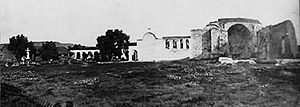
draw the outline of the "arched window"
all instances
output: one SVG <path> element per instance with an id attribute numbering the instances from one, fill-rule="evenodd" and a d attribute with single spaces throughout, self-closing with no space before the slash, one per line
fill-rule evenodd
<path id="1" fill-rule="evenodd" d="M 134 61 L 138 61 L 138 54 L 137 50 L 134 50 L 132 57 L 133 62 Z"/>
<path id="2" fill-rule="evenodd" d="M 170 48 L 170 44 L 168 39 L 165 40 L 166 45 L 165 48 L 168 49 Z"/>
<path id="3" fill-rule="evenodd" d="M 186 48 L 189 49 L 189 41 L 190 40 L 186 39 Z"/>
<path id="4" fill-rule="evenodd" d="M 177 41 L 175 40 L 173 40 L 173 48 L 176 49 L 177 49 Z"/>
<path id="5" fill-rule="evenodd" d="M 85 60 L 87 59 L 88 55 L 86 52 L 83 52 L 82 55 L 82 59 Z"/>
<path id="6" fill-rule="evenodd" d="M 180 39 L 180 48 L 183 49 L 183 41 L 184 40 Z"/>
<path id="7" fill-rule="evenodd" d="M 92 59 L 93 57 L 93 53 L 90 51 L 88 51 L 88 54 L 87 59 Z"/>
<path id="8" fill-rule="evenodd" d="M 76 55 L 76 59 L 80 59 L 81 55 L 80 52 L 77 52 Z"/>

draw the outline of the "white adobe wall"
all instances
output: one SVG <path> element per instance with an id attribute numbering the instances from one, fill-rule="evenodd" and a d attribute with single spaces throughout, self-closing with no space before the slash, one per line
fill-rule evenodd
<path id="1" fill-rule="evenodd" d="M 229 42 L 228 41 L 227 31 L 222 30 L 218 29 L 211 29 L 211 48 L 212 52 L 216 50 L 215 48 L 219 45 L 225 45 Z"/>
<path id="2" fill-rule="evenodd" d="M 182 49 L 180 48 L 180 44 L 179 40 L 181 39 L 178 39 L 177 44 L 177 49 L 175 49 L 174 50 L 172 41 L 173 39 L 168 43 L 170 43 L 170 47 L 168 50 L 166 47 L 165 39 L 157 39 L 154 34 L 146 33 L 144 36 L 142 41 L 138 41 L 137 43 L 138 57 L 139 61 L 155 61 L 170 60 L 174 60 L 186 58 L 190 56 L 190 49 L 187 49 L 185 45 L 186 44 L 185 41 L 187 38 L 183 38 L 184 42 L 184 48 Z M 190 42 L 190 39 L 189 40 Z M 191 46 L 190 47 L 191 49 Z"/>

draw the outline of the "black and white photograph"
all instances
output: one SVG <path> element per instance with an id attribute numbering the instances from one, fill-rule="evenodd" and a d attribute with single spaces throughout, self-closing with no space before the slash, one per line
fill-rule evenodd
<path id="1" fill-rule="evenodd" d="M 299 0 L 0 0 L 0 77 L 1 83 L 0 90 L 1 102 L 0 107 L 300 107 L 300 18 Z"/>

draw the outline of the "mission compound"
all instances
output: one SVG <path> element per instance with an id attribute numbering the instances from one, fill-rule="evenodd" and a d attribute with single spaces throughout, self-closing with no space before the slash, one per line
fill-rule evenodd
<path id="1" fill-rule="evenodd" d="M 187 57 L 191 58 L 198 57 L 204 59 L 217 57 L 224 56 L 228 56 L 234 59 L 247 59 L 251 58 L 266 59 L 274 59 L 295 58 L 298 54 L 297 42 L 293 25 L 291 21 L 285 21 L 278 24 L 269 26 L 263 27 L 259 21 L 254 19 L 238 18 L 222 18 L 215 21 L 211 22 L 202 29 L 192 29 L 190 35 L 164 36 L 161 38 L 157 38 L 155 34 L 151 31 L 147 31 L 142 37 L 143 38 L 137 40 L 136 46 L 131 46 L 129 47 L 131 59 L 137 59 L 140 61 L 149 61 L 172 60 L 187 58 Z"/>
<path id="2" fill-rule="evenodd" d="M 276 59 L 290 59 L 299 57 L 299 53 L 296 39 L 295 30 L 291 21 L 287 20 L 275 25 L 263 26 L 260 21 L 254 19 L 242 18 L 221 18 L 208 24 L 202 29 L 192 29 L 188 35 L 163 35 L 159 38 L 149 29 L 141 38 L 129 43 L 129 61 L 152 61 L 175 60 L 187 58 L 194 58 L 207 59 L 220 57 L 224 56 L 233 58 L 234 59 L 245 59 L 254 58 L 263 60 Z M 58 51 L 61 51 L 61 55 L 71 55 L 66 51 L 73 52 L 72 58 L 81 60 L 84 53 L 89 53 L 95 56 L 95 53 L 99 53 L 101 51 L 95 47 L 91 47 L 82 49 L 71 49 L 67 50 L 66 47 L 71 44 L 66 44 L 59 46 Z M 1 60 L 5 60 L 8 55 L 5 55 L 5 46 L 1 45 Z"/>

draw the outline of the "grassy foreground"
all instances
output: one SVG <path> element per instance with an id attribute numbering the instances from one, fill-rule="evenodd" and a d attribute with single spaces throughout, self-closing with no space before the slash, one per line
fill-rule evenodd
<path id="1" fill-rule="evenodd" d="M 28 67 L 13 67 L 7 68 L 1 67 L 1 107 L 22 105 L 35 106 L 53 106 L 58 107 L 62 106 L 91 107 L 131 107 L 172 106 L 184 106 L 188 107 L 199 106 L 209 106 L 218 107 L 237 106 L 241 107 L 246 106 L 267 106 L 290 107 L 300 106 L 300 66 L 280 66 L 257 64 L 249 64 L 223 65 L 209 61 L 193 61 L 181 60 L 183 61 L 159 62 L 147 63 L 143 62 L 121 63 L 110 64 L 92 65 L 88 67 L 82 67 L 78 65 L 52 66 Z"/>

